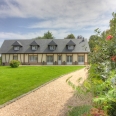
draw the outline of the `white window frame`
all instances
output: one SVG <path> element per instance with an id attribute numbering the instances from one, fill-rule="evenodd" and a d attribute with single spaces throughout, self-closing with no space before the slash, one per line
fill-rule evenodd
<path id="1" fill-rule="evenodd" d="M 72 55 L 68 55 L 67 58 L 67 64 L 72 64 L 72 59 L 73 59 Z"/>
<path id="2" fill-rule="evenodd" d="M 68 50 L 73 50 L 74 48 L 74 46 L 72 45 L 68 45 Z"/>
<path id="3" fill-rule="evenodd" d="M 38 60 L 38 59 L 37 55 L 29 55 L 29 62 L 37 62 Z"/>
<path id="4" fill-rule="evenodd" d="M 18 55 L 13 55 L 13 60 L 18 60 Z"/>
<path id="5" fill-rule="evenodd" d="M 78 58 L 78 64 L 83 65 L 84 65 L 84 61 L 85 61 L 84 55 L 79 55 Z"/>
<path id="6" fill-rule="evenodd" d="M 47 64 L 49 65 L 53 65 L 53 55 L 49 55 L 48 57 L 47 55 Z"/>
<path id="7" fill-rule="evenodd" d="M 14 46 L 14 50 L 16 51 L 20 50 L 20 47 L 18 46 Z"/>
<path id="8" fill-rule="evenodd" d="M 50 50 L 55 50 L 55 46 L 51 45 L 50 46 Z"/>
<path id="9" fill-rule="evenodd" d="M 32 50 L 37 50 L 37 46 L 32 45 L 31 48 L 32 46 Z"/>

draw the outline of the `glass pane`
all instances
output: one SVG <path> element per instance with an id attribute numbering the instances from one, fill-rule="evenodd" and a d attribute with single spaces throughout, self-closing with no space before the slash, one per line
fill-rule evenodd
<path id="1" fill-rule="evenodd" d="M 15 46 L 14 49 L 15 50 L 19 50 L 19 46 Z"/>
<path id="2" fill-rule="evenodd" d="M 55 46 L 50 46 L 50 50 L 55 50 Z"/>
<path id="3" fill-rule="evenodd" d="M 29 61 L 32 62 L 37 62 L 37 56 L 29 56 Z"/>
<path id="4" fill-rule="evenodd" d="M 72 56 L 70 56 L 70 62 L 72 62 Z"/>
<path id="5" fill-rule="evenodd" d="M 70 50 L 73 50 L 74 46 L 68 46 L 69 51 Z"/>
<path id="6" fill-rule="evenodd" d="M 32 46 L 32 50 L 37 50 L 37 46 Z"/>
<path id="7" fill-rule="evenodd" d="M 16 56 L 14 56 L 14 60 L 18 60 L 18 57 Z"/>
<path id="8" fill-rule="evenodd" d="M 50 56 L 50 62 L 53 62 L 53 58 L 54 57 Z"/>
<path id="9" fill-rule="evenodd" d="M 58 56 L 58 60 L 61 60 L 61 56 Z"/>
<path id="10" fill-rule="evenodd" d="M 49 62 L 49 56 L 47 56 L 47 62 Z"/>
<path id="11" fill-rule="evenodd" d="M 78 56 L 78 61 L 80 62 L 84 62 L 84 56 Z"/>
<path id="12" fill-rule="evenodd" d="M 69 56 L 67 56 L 67 62 L 69 62 Z"/>

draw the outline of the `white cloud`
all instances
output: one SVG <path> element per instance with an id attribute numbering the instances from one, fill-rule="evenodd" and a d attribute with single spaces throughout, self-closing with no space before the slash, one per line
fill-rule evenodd
<path id="1" fill-rule="evenodd" d="M 42 20 L 37 23 L 32 23 L 34 24 L 28 26 L 27 28 L 32 28 L 30 29 L 37 28 L 44 28 L 40 31 L 31 33 L 24 34 L 20 33 L 14 33 L 0 32 L 0 38 L 7 39 L 30 39 L 38 36 L 42 36 L 46 31 L 50 30 L 56 38 L 63 38 L 65 37 L 73 31 L 76 37 L 79 33 L 83 33 L 83 36 L 89 37 L 93 32 L 95 28 L 101 28 L 101 30 L 104 30 L 108 28 L 108 24 L 110 19 L 111 19 L 111 15 L 108 14 L 110 14 L 114 11 L 116 11 L 116 1 L 112 0 L 64 0 L 4 0 L 6 4 L 4 4 L 0 5 L 0 18 L 5 17 L 5 18 L 12 17 L 17 17 L 28 18 L 32 17 L 37 18 Z"/>
<path id="2" fill-rule="evenodd" d="M 24 17 L 36 17 L 45 19 L 46 18 L 56 18 L 61 17 L 68 18 L 70 17 L 77 20 L 78 18 L 82 20 L 82 21 L 85 20 L 97 18 L 99 15 L 110 10 L 111 12 L 115 10 L 115 8 L 116 2 L 113 0 L 94 0 L 74 0 L 5 0 L 7 5 L 3 6 L 5 8 L 0 9 L 0 12 L 1 16 L 6 15 L 7 18 L 7 16 Z"/>
<path id="3" fill-rule="evenodd" d="M 29 26 L 29 28 L 46 28 L 57 29 L 61 28 L 72 29 L 76 28 L 77 29 L 81 29 L 86 26 L 98 26 L 98 27 L 102 25 L 102 28 L 104 25 L 108 25 L 108 24 L 110 17 L 105 13 L 108 13 L 110 11 L 111 14 L 115 9 L 116 2 L 114 2 L 114 0 L 105 0 L 105 3 L 104 0 L 87 0 L 89 1 L 83 0 L 41 0 L 5 0 L 7 5 L 7 8 L 5 5 L 5 8 L 0 10 L 0 17 L 4 16 L 9 17 L 7 16 L 16 17 L 25 17 L 23 18 L 35 17 L 39 18 L 44 19 L 43 21 Z M 17 4 L 12 4 L 15 3 Z"/>

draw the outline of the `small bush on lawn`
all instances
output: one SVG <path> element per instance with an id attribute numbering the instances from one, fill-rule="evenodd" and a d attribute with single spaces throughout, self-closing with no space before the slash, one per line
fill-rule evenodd
<path id="1" fill-rule="evenodd" d="M 16 60 L 12 60 L 11 62 L 10 60 L 10 66 L 13 68 L 17 68 L 20 64 L 20 62 Z"/>

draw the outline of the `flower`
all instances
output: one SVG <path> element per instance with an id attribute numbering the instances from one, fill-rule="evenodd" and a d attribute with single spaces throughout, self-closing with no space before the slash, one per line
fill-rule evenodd
<path id="1" fill-rule="evenodd" d="M 108 35 L 106 39 L 106 40 L 110 40 L 114 37 L 112 35 Z"/>
<path id="2" fill-rule="evenodd" d="M 112 56 L 111 59 L 112 61 L 116 61 L 116 56 Z"/>

